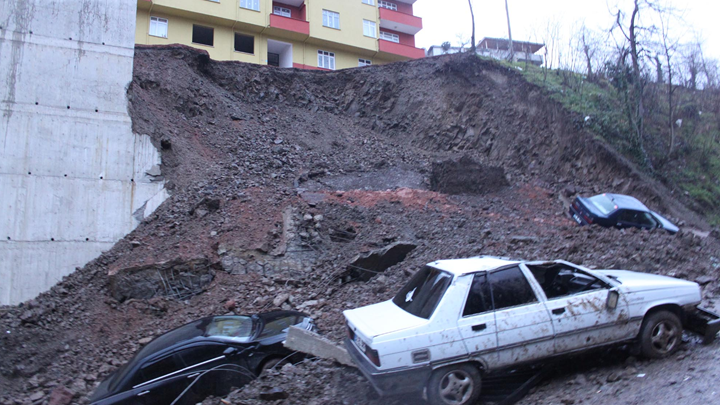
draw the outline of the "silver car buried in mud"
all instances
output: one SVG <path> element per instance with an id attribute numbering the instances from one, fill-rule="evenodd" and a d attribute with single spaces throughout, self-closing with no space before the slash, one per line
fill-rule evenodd
<path id="1" fill-rule="evenodd" d="M 482 377 L 485 373 L 615 343 L 634 342 L 644 356 L 652 358 L 666 357 L 676 351 L 681 343 L 683 325 L 698 325 L 712 339 L 720 326 L 716 316 L 697 308 L 701 300 L 700 288 L 697 283 L 663 276 L 618 270 L 592 270 L 563 261 L 523 262 L 490 257 L 476 257 L 467 259 L 443 260 L 430 263 L 416 273 L 392 300 L 344 312 L 348 330 L 347 348 L 354 361 L 380 394 L 394 394 L 425 390 L 428 399 L 432 404 L 463 405 L 474 403 L 479 398 Z"/>

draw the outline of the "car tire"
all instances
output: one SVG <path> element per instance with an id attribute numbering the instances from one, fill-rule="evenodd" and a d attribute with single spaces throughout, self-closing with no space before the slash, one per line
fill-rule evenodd
<path id="1" fill-rule="evenodd" d="M 479 398 L 481 391 L 481 374 L 477 367 L 466 363 L 448 366 L 434 371 L 429 380 L 427 388 L 428 402 L 433 405 L 465 405 L 474 404 Z"/>
<path id="2" fill-rule="evenodd" d="M 668 357 L 679 349 L 682 339 L 682 325 L 678 316 L 671 312 L 667 311 L 658 311 L 646 316 L 641 327 L 640 338 L 640 345 L 642 356 L 649 358 L 661 358 Z"/>
<path id="3" fill-rule="evenodd" d="M 264 361 L 260 367 L 258 375 L 260 375 L 264 373 L 268 370 L 273 368 L 279 365 L 280 367 L 287 363 L 287 361 L 285 361 L 281 358 L 271 358 L 265 361 Z"/>

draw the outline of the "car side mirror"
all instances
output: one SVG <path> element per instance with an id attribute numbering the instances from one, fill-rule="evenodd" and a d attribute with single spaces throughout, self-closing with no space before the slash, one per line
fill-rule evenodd
<path id="1" fill-rule="evenodd" d="M 606 304 L 606 308 L 609 310 L 613 310 L 617 307 L 619 299 L 619 295 L 618 291 L 614 290 L 612 290 L 608 292 L 608 294 Z"/>

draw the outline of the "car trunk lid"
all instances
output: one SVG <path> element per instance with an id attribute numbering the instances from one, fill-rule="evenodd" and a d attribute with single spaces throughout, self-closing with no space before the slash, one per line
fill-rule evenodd
<path id="1" fill-rule="evenodd" d="M 344 314 L 350 325 L 355 326 L 362 336 L 371 339 L 378 336 L 427 324 L 428 320 L 415 316 L 401 309 L 390 300 L 355 309 L 344 311 Z M 382 313 L 382 317 L 377 315 Z"/>

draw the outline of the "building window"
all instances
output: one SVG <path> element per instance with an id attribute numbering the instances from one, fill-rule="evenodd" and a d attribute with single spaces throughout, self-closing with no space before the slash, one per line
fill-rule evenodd
<path id="1" fill-rule="evenodd" d="M 258 11 L 260 10 L 260 0 L 240 0 L 240 7 L 243 8 Z"/>
<path id="2" fill-rule="evenodd" d="M 150 20 L 149 35 L 158 37 L 167 38 L 168 24 L 168 20 L 166 19 L 155 17 L 151 17 Z"/>
<path id="3" fill-rule="evenodd" d="M 359 67 L 368 66 L 372 65 L 372 62 L 369 60 L 364 59 L 360 58 L 358 64 Z"/>
<path id="4" fill-rule="evenodd" d="M 335 55 L 333 52 L 329 52 L 320 50 L 318 50 L 318 67 L 333 70 L 335 70 Z"/>
<path id="5" fill-rule="evenodd" d="M 373 37 L 371 38 L 376 38 L 376 34 L 377 30 L 375 21 L 363 20 L 363 32 L 364 36 Z"/>
<path id="6" fill-rule="evenodd" d="M 273 10 L 273 14 L 278 15 L 289 18 L 291 18 L 291 10 L 287 8 L 278 6 L 274 6 Z"/>
<path id="7" fill-rule="evenodd" d="M 254 37 L 237 33 L 235 33 L 235 38 L 234 47 L 235 51 L 245 53 L 254 54 Z"/>
<path id="8" fill-rule="evenodd" d="M 213 46 L 214 40 L 214 30 L 213 28 L 197 25 L 193 25 L 192 42 L 195 43 L 209 46 Z"/>
<path id="9" fill-rule="evenodd" d="M 388 9 L 395 11 L 397 11 L 397 4 L 383 0 L 379 0 L 378 3 L 379 7 L 385 8 Z"/>
<path id="10" fill-rule="evenodd" d="M 364 4 L 373 5 L 374 7 L 375 3 L 374 0 L 362 0 L 362 3 Z"/>
<path id="11" fill-rule="evenodd" d="M 326 10 L 323 10 L 323 26 L 333 28 L 340 29 L 339 24 L 339 13 Z"/>
<path id="12" fill-rule="evenodd" d="M 381 39 L 397 43 L 399 43 L 399 35 L 397 34 L 381 31 L 380 32 L 380 39 Z"/>

